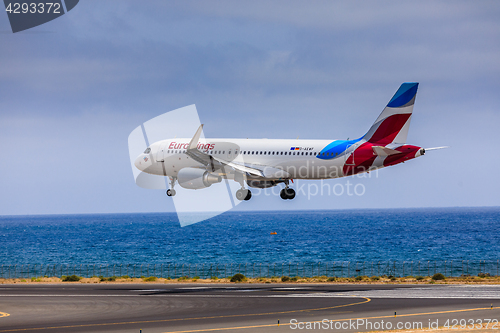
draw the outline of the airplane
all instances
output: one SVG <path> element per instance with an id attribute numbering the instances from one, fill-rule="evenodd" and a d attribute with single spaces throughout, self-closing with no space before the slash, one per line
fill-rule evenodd
<path id="1" fill-rule="evenodd" d="M 169 196 L 176 196 L 174 188 L 176 181 L 183 188 L 196 190 L 206 188 L 225 179 L 231 179 L 239 183 L 242 187 L 234 194 L 238 200 L 249 200 L 252 195 L 250 188 L 267 188 L 284 184 L 284 188 L 280 191 L 280 197 L 285 200 L 294 198 L 296 193 L 289 183 L 295 179 L 329 179 L 350 176 L 402 163 L 425 154 L 426 148 L 406 144 L 407 136 L 418 87 L 418 83 L 411 82 L 402 84 L 366 134 L 355 140 L 307 140 L 267 139 L 200 139 L 203 123 L 198 129 L 192 138 L 173 138 L 155 142 L 136 158 L 134 164 L 139 170 L 151 174 L 169 177 L 170 188 L 165 192 Z M 438 149 L 447 147 L 437 147 L 426 150 Z"/>

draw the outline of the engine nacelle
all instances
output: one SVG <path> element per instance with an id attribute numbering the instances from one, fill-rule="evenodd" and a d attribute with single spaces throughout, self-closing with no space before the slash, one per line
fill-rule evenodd
<path id="1" fill-rule="evenodd" d="M 268 180 L 247 180 L 247 183 L 249 187 L 256 188 L 268 188 L 273 187 L 284 181 Z"/>
<path id="2" fill-rule="evenodd" d="M 222 177 L 211 174 L 205 170 L 196 168 L 182 168 L 178 173 L 178 182 L 181 187 L 188 189 L 201 189 L 206 188 L 216 183 L 220 183 L 222 181 Z"/>

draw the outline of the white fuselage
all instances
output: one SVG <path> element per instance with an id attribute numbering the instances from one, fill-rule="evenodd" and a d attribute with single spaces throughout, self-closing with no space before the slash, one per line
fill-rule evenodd
<path id="1" fill-rule="evenodd" d="M 330 144 L 333 140 L 295 140 L 273 139 L 200 139 L 198 149 L 220 159 L 242 164 L 266 167 L 271 166 L 288 172 L 291 179 L 321 179 L 343 177 L 342 169 L 350 153 L 360 144 L 355 144 L 343 154 L 331 159 L 321 159 L 317 157 L 323 148 Z M 142 154 L 136 159 L 136 166 L 147 173 L 165 176 L 176 177 L 179 170 L 189 167 L 201 167 L 199 163 L 185 154 L 190 139 L 169 139 L 154 143 L 150 146 L 151 150 L 148 154 Z M 139 166 L 137 163 L 148 163 L 147 168 L 145 165 Z M 144 162 L 144 157 L 147 157 L 148 161 Z"/>

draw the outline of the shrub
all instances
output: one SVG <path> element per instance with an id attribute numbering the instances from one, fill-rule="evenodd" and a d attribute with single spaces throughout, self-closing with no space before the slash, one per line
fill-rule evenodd
<path id="1" fill-rule="evenodd" d="M 117 277 L 115 276 L 107 277 L 107 278 L 103 276 L 100 276 L 98 277 L 100 282 L 104 282 L 108 281 L 113 282 L 111 281 L 116 281 Z"/>
<path id="2" fill-rule="evenodd" d="M 336 281 L 336 277 L 331 277 L 327 279 L 328 282 L 332 282 Z"/>
<path id="3" fill-rule="evenodd" d="M 75 275 L 70 275 L 72 276 L 62 276 L 62 281 L 69 282 L 76 282 L 81 280 L 83 278 Z"/>
<path id="4" fill-rule="evenodd" d="M 151 277 L 148 277 L 142 280 L 145 282 L 153 282 L 157 280 L 158 279 L 154 276 L 149 276 Z"/>
<path id="5" fill-rule="evenodd" d="M 380 280 L 380 277 L 376 276 L 372 276 L 370 279 L 373 281 L 377 281 Z"/>
<path id="6" fill-rule="evenodd" d="M 396 277 L 392 276 L 390 278 L 391 281 L 395 281 L 398 279 Z"/>
<path id="7" fill-rule="evenodd" d="M 298 281 L 299 277 L 295 276 L 296 277 L 292 277 L 290 280 L 293 282 L 294 282 Z"/>
<path id="8" fill-rule="evenodd" d="M 445 280 L 445 276 L 441 273 L 437 273 L 432 276 L 432 280 Z"/>
<path id="9" fill-rule="evenodd" d="M 414 278 L 418 281 L 420 281 L 424 279 L 424 277 L 422 276 L 417 276 Z"/>
<path id="10" fill-rule="evenodd" d="M 178 278 L 178 281 L 184 281 L 189 279 L 190 278 L 186 276 L 182 276 Z"/>
<path id="11" fill-rule="evenodd" d="M 286 282 L 290 281 L 290 277 L 288 276 L 282 276 L 281 279 L 282 282 Z"/>
<path id="12" fill-rule="evenodd" d="M 480 273 L 479 272 L 478 277 L 483 278 L 487 277 L 491 277 L 490 273 Z"/>
<path id="13" fill-rule="evenodd" d="M 235 275 L 231 277 L 230 282 L 243 282 L 247 280 L 247 278 L 242 274 L 240 273 L 239 273 L 235 274 Z"/>
<path id="14" fill-rule="evenodd" d="M 216 276 L 211 276 L 211 280 L 218 280 L 218 277 Z"/>
<path id="15" fill-rule="evenodd" d="M 362 281 L 366 279 L 368 279 L 368 277 L 366 276 L 357 276 L 356 279 L 356 281 Z"/>

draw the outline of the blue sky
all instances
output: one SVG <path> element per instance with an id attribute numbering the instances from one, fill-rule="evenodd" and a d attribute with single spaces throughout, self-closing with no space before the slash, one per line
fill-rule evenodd
<path id="1" fill-rule="evenodd" d="M 421 2 L 375 1 L 340 2 L 330 1 L 172 1 L 82 0 L 70 13 L 44 25 L 12 35 L 6 14 L 0 16 L 0 151 L 2 158 L 0 180 L 0 214 L 39 214 L 173 211 L 173 205 L 162 191 L 145 190 L 135 186 L 128 158 L 127 137 L 136 126 L 162 113 L 195 103 L 207 137 L 337 139 L 360 137 L 365 133 L 402 82 L 417 80 L 420 84 L 407 143 L 427 147 L 450 145 L 451 149 L 429 152 L 425 157 L 380 171 L 378 177 L 331 180 L 332 184 L 361 183 L 367 189 L 363 196 L 325 196 L 284 201 L 277 197 L 255 197 L 237 209 L 321 209 L 500 205 L 498 192 L 500 155 L 497 148 L 500 98 L 500 3 L 496 1 L 425 1 Z"/>

